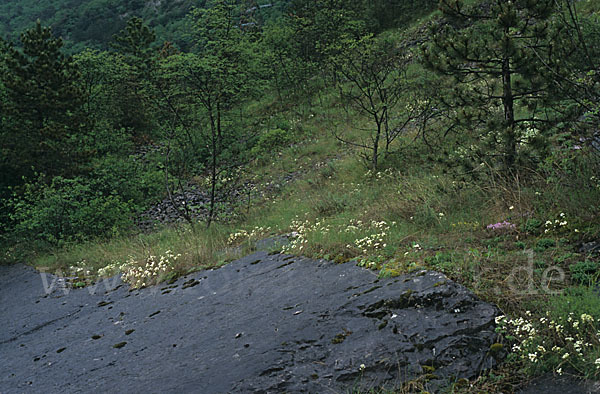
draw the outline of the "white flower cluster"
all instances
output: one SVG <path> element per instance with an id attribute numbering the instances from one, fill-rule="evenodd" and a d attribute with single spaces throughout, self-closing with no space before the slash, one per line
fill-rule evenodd
<path id="1" fill-rule="evenodd" d="M 326 225 L 323 221 L 318 220 L 313 226 L 308 219 L 304 221 L 298 220 L 293 220 L 291 225 L 293 237 L 288 245 L 284 246 L 282 249 L 283 253 L 289 252 L 293 250 L 301 251 L 308 242 L 308 235 L 312 232 L 320 232 L 323 234 L 327 234 L 331 229 L 330 225 Z"/>
<path id="2" fill-rule="evenodd" d="M 332 225 L 325 222 L 325 220 L 318 220 L 313 224 L 308 220 L 303 221 L 299 220 L 292 221 L 291 229 L 293 230 L 294 237 L 288 245 L 282 248 L 282 252 L 298 251 L 302 251 L 305 246 L 308 242 L 311 234 L 327 235 L 334 231 L 337 233 L 343 233 L 356 234 L 356 239 L 345 246 L 349 249 L 358 249 L 364 255 L 372 254 L 386 247 L 387 246 L 386 239 L 390 229 L 397 222 L 376 221 L 366 222 L 352 219 L 347 225 Z"/>
<path id="3" fill-rule="evenodd" d="M 132 257 L 121 267 L 122 273 L 122 279 L 134 288 L 144 287 L 153 283 L 157 283 L 172 269 L 175 262 L 181 255 L 179 254 L 175 255 L 169 249 L 165 254 L 158 257 L 150 255 L 144 262 L 138 262 Z"/>
<path id="4" fill-rule="evenodd" d="M 271 227 L 262 227 L 256 226 L 249 232 L 245 230 L 241 230 L 235 233 L 230 234 L 228 240 L 228 244 L 231 245 L 240 241 L 241 240 L 255 240 L 267 234 L 271 231 Z"/>
<path id="5" fill-rule="evenodd" d="M 360 249 L 363 254 L 367 254 L 371 251 L 376 251 L 387 246 L 385 242 L 386 232 L 380 232 L 382 233 L 371 234 L 363 238 L 355 240 L 354 243 L 357 248 Z"/>
<path id="6" fill-rule="evenodd" d="M 116 262 L 112 262 L 106 266 L 99 269 L 98 270 L 97 275 L 100 277 L 109 277 L 114 275 L 122 271 L 126 265 L 127 264 L 119 264 Z"/>
<path id="7" fill-rule="evenodd" d="M 539 135 L 539 129 L 536 128 L 532 123 L 528 122 L 526 122 L 526 127 L 522 134 L 522 137 L 520 142 L 518 143 L 521 145 L 530 143 L 532 139 Z"/>
<path id="8" fill-rule="evenodd" d="M 566 227 L 568 224 L 565 213 L 560 213 L 558 218 L 553 221 L 549 220 L 546 221 L 544 225 L 545 228 L 544 233 L 548 233 L 555 230 Z"/>
<path id="9" fill-rule="evenodd" d="M 81 261 L 76 263 L 76 264 L 69 267 L 69 269 L 72 275 L 81 278 L 87 277 L 91 276 L 92 273 L 88 266 L 87 267 L 87 263 L 85 260 L 81 260 Z"/>
<path id="10" fill-rule="evenodd" d="M 586 364 L 586 359 L 597 353 L 600 336 L 594 317 L 583 312 L 578 318 L 572 311 L 565 319 L 549 319 L 549 313 L 538 319 L 532 318 L 530 312 L 526 312 L 527 318 L 519 317 L 511 320 L 505 316 L 496 317 L 497 331 L 506 334 L 508 338 L 514 338 L 515 342 L 511 348 L 512 353 L 519 359 L 535 364 L 551 357 L 558 360 L 558 364 L 554 366 L 557 373 L 562 375 L 562 367 L 567 363 L 572 367 Z M 600 371 L 600 357 L 594 362 L 596 369 Z"/>
<path id="11" fill-rule="evenodd" d="M 377 232 L 372 233 L 360 239 L 356 239 L 354 242 L 355 247 L 359 249 L 364 255 L 374 252 L 376 252 L 388 245 L 385 242 L 386 237 L 390 228 L 387 222 L 383 221 L 371 221 L 370 226 L 367 228 L 370 230 L 377 230 Z M 393 221 L 392 225 L 396 223 Z"/>
<path id="12" fill-rule="evenodd" d="M 364 267 L 372 269 L 378 269 L 378 261 L 371 261 L 373 259 L 381 261 L 382 256 L 380 255 L 372 256 L 381 250 L 387 247 L 386 239 L 392 226 L 396 224 L 396 222 L 387 223 L 386 221 L 371 221 L 370 226 L 366 229 L 377 231 L 354 241 L 354 246 L 360 250 L 363 256 L 362 258 L 358 259 L 358 265 Z M 351 248 L 351 245 L 347 245 L 348 248 Z"/>

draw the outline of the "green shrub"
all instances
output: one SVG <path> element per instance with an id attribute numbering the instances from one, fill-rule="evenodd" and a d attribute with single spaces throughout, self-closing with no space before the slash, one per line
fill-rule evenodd
<path id="1" fill-rule="evenodd" d="M 337 171 L 333 164 L 331 162 L 327 162 L 325 166 L 322 167 L 319 171 L 319 173 L 323 179 L 330 179 L 335 176 L 335 175 Z"/>
<path id="2" fill-rule="evenodd" d="M 94 184 L 100 192 L 106 195 L 118 195 L 122 200 L 133 204 L 138 208 L 143 208 L 164 193 L 164 174 L 158 167 L 152 163 L 144 163 L 140 161 L 135 161 L 131 158 L 127 157 L 124 159 L 114 155 L 109 155 L 93 161 L 93 169 L 92 176 L 94 180 Z"/>
<path id="3" fill-rule="evenodd" d="M 274 149 L 279 148 L 292 143 L 293 139 L 291 133 L 287 131 L 280 128 L 276 128 L 268 131 L 262 134 L 258 139 L 257 143 L 252 149 L 252 154 L 255 156 L 262 156 L 269 153 Z"/>
<path id="4" fill-rule="evenodd" d="M 444 270 L 448 270 L 455 266 L 455 257 L 453 253 L 447 252 L 436 252 L 435 256 L 430 256 L 425 258 L 425 262 L 436 269 Z"/>
<path id="5" fill-rule="evenodd" d="M 536 244 L 536 251 L 542 251 L 552 247 L 556 246 L 556 241 L 552 239 L 546 238 L 540 238 Z"/>
<path id="6" fill-rule="evenodd" d="M 593 283 L 597 280 L 599 275 L 600 263 L 598 262 L 586 260 L 587 261 L 581 261 L 570 265 L 569 268 L 571 275 L 572 280 L 581 284 L 589 284 Z"/>
<path id="7" fill-rule="evenodd" d="M 279 117 L 275 121 L 275 125 L 277 129 L 279 129 L 287 131 L 291 130 L 291 125 L 288 119 Z"/>
<path id="8" fill-rule="evenodd" d="M 36 183 L 27 183 L 24 187 L 23 193 L 14 196 L 8 203 L 14 225 L 14 231 L 23 240 L 40 240 L 54 244 L 73 241 L 80 241 L 96 237 L 106 237 L 118 234 L 132 225 L 132 208 L 116 194 L 104 194 L 98 191 L 100 187 L 81 178 L 68 179 L 56 176 L 49 185 L 44 183 L 41 177 Z"/>
<path id="9" fill-rule="evenodd" d="M 542 225 L 542 221 L 539 220 L 534 218 L 530 218 L 532 219 L 528 219 L 526 223 L 524 224 L 522 230 L 530 234 L 536 234 L 540 231 L 539 230 Z"/>

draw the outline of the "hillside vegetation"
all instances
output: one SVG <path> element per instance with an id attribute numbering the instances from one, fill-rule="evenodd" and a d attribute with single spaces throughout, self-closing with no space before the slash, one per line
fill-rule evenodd
<path id="1" fill-rule="evenodd" d="M 477 380 L 453 382 L 448 392 L 511 392 L 533 376 L 547 372 L 597 380 L 600 375 L 600 301 L 596 289 L 600 274 L 600 166 L 598 41 L 600 37 L 599 2 L 505 0 L 421 2 L 294 1 L 275 3 L 268 18 L 246 11 L 255 6 L 224 0 L 214 0 L 192 9 L 184 2 L 155 2 L 156 14 L 150 16 L 148 2 L 134 2 L 107 19 L 115 21 L 114 32 L 83 17 L 89 29 L 102 29 L 104 35 L 79 36 L 57 16 L 66 11 L 58 6 L 41 14 L 54 28 L 39 23 L 0 45 L 0 149 L 1 237 L 3 262 L 25 262 L 66 275 L 76 287 L 119 272 L 134 287 L 144 287 L 197 270 L 221 266 L 251 250 L 256 240 L 284 234 L 291 242 L 276 251 L 356 264 L 386 277 L 424 269 L 440 271 L 501 308 L 505 315 L 496 322 L 505 339 L 489 350 L 507 358 L 498 370 L 484 372 Z M 117 9 L 88 1 L 98 7 L 97 17 Z M 9 15 L 20 16 L 7 1 L 1 3 Z M 173 217 L 147 216 L 168 210 Z M 130 8 L 145 17 L 129 18 Z M 397 390 L 416 390 L 417 382 Z M 67 38 L 68 50 L 56 32 Z"/>
<path id="2" fill-rule="evenodd" d="M 181 49 L 189 50 L 193 42 L 189 33 L 190 27 L 188 17 L 192 8 L 200 8 L 211 5 L 205 0 L 176 0 L 172 1 L 154 0 L 94 0 L 90 1 L 58 0 L 24 0 L 18 1 L 0 0 L 0 37 L 16 41 L 21 32 L 32 27 L 38 19 L 46 26 L 51 27 L 55 36 L 63 38 L 66 50 L 70 53 L 78 52 L 86 48 L 107 49 L 114 35 L 124 28 L 128 20 L 133 17 L 143 18 L 146 23 L 154 29 L 160 42 L 168 41 L 173 43 Z M 387 0 L 364 2 L 369 5 L 367 12 L 372 23 L 382 29 L 408 22 L 413 16 L 412 11 L 418 8 L 431 9 L 435 8 L 435 1 L 429 0 L 421 3 L 413 1 L 394 2 Z M 246 0 L 236 2 L 241 24 L 268 23 L 279 19 L 288 9 L 291 0 Z"/>

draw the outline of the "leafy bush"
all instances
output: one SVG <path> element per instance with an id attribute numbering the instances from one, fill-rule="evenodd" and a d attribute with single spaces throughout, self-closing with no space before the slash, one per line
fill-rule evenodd
<path id="1" fill-rule="evenodd" d="M 274 121 L 275 128 L 287 131 L 291 130 L 292 126 L 288 119 L 284 117 L 276 117 Z"/>
<path id="2" fill-rule="evenodd" d="M 115 155 L 106 155 L 105 157 L 94 160 L 92 164 L 93 168 L 92 176 L 95 184 L 102 193 L 106 195 L 118 195 L 122 200 L 132 204 L 132 207 L 143 208 L 154 199 L 160 196 L 164 191 L 164 175 L 156 165 L 152 166 L 151 163 L 144 163 L 139 159 L 136 161 L 130 158 L 123 159 Z"/>
<path id="3" fill-rule="evenodd" d="M 41 177 L 36 183 L 27 183 L 22 193 L 13 197 L 8 203 L 12 212 L 11 217 L 13 221 L 15 233 L 25 240 L 41 240 L 54 244 L 73 241 L 79 241 L 96 237 L 105 237 L 119 233 L 132 225 L 132 208 L 116 194 L 104 194 L 98 191 L 99 187 L 81 178 L 75 178 L 69 179 L 56 176 L 49 185 L 44 183 Z"/>
<path id="4" fill-rule="evenodd" d="M 455 256 L 450 252 L 436 252 L 435 256 L 430 256 L 425 258 L 425 262 L 430 265 L 436 269 L 444 271 L 452 268 L 455 264 L 454 259 L 455 261 Z"/>
<path id="5" fill-rule="evenodd" d="M 523 226 L 523 231 L 528 233 L 531 234 L 535 234 L 539 233 L 539 231 L 543 223 L 539 220 L 535 218 L 532 218 L 527 220 L 525 224 Z"/>
<path id="6" fill-rule="evenodd" d="M 549 248 L 556 246 L 556 241 L 552 239 L 546 238 L 543 238 L 539 239 L 536 245 L 536 251 L 542 251 Z"/>
<path id="7" fill-rule="evenodd" d="M 286 145 L 292 143 L 293 139 L 291 133 L 280 128 L 276 128 L 266 132 L 260 136 L 256 144 L 252 149 L 252 154 L 255 156 L 262 156 L 272 151 L 272 150 Z"/>
<path id="8" fill-rule="evenodd" d="M 586 260 L 587 261 L 581 261 L 570 265 L 569 269 L 571 273 L 571 277 L 573 281 L 583 284 L 588 284 L 592 283 L 597 280 L 599 275 L 600 263 L 598 262 Z"/>

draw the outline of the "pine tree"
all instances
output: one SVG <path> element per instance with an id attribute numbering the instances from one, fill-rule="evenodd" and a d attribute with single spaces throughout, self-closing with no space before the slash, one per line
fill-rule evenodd
<path id="1" fill-rule="evenodd" d="M 519 146 L 537 144 L 547 137 L 553 126 L 565 115 L 560 107 L 560 95 L 556 95 L 554 71 L 561 72 L 561 60 L 555 56 L 557 38 L 562 32 L 552 24 L 555 12 L 555 0 L 496 0 L 467 7 L 460 0 L 442 0 L 439 5 L 447 21 L 434 33 L 432 42 L 423 49 L 423 56 L 426 66 L 453 78 L 454 89 L 448 96 L 446 103 L 455 110 L 454 125 L 479 133 L 482 128 L 486 132 L 474 137 L 488 144 L 474 155 L 481 157 L 486 152 L 500 157 L 505 169 L 514 169 L 519 153 Z M 548 64 L 552 64 L 553 73 L 549 71 Z"/>
<path id="2" fill-rule="evenodd" d="M 9 103 L 7 93 L 2 78 L 0 81 L 0 200 L 8 196 L 8 191 L 5 187 L 15 183 L 17 177 L 13 170 L 13 163 L 14 157 L 10 144 L 11 135 L 9 132 L 9 119 L 8 115 Z M 0 75 L 8 75 L 8 71 L 6 62 L 10 46 L 0 36 Z"/>
<path id="3" fill-rule="evenodd" d="M 155 51 L 152 46 L 156 40 L 156 34 L 150 27 L 146 25 L 142 19 L 137 17 L 132 17 L 127 23 L 126 29 L 121 30 L 118 34 L 113 37 L 112 47 L 119 52 L 131 60 L 132 65 L 141 69 L 148 66 L 151 61 Z"/>
<path id="4" fill-rule="evenodd" d="M 10 46 L 6 50 L 6 72 L 1 76 L 5 90 L 6 100 L 3 110 L 5 116 L 3 120 L 7 127 L 2 134 L 2 144 L 10 157 L 8 165 L 17 176 L 30 175 L 32 168 L 51 176 L 68 174 L 75 170 L 77 163 L 77 149 L 74 141 L 84 129 L 84 120 L 80 114 L 84 96 L 78 85 L 79 74 L 74 65 L 71 57 L 64 55 L 61 51 L 63 44 L 62 40 L 53 36 L 50 28 L 42 27 L 38 20 L 35 27 L 24 32 L 21 36 L 22 49 Z"/>
<path id="5" fill-rule="evenodd" d="M 123 63 L 126 67 L 121 74 L 122 80 L 120 86 L 119 105 L 122 111 L 122 117 L 119 122 L 118 126 L 128 129 L 135 138 L 142 139 L 151 133 L 154 127 L 154 122 L 149 98 L 151 94 L 150 81 L 156 66 L 156 56 L 158 52 L 153 46 L 156 36 L 153 30 L 145 24 L 143 20 L 137 17 L 133 17 L 128 22 L 126 27 L 113 37 L 112 47 L 122 56 Z"/>

